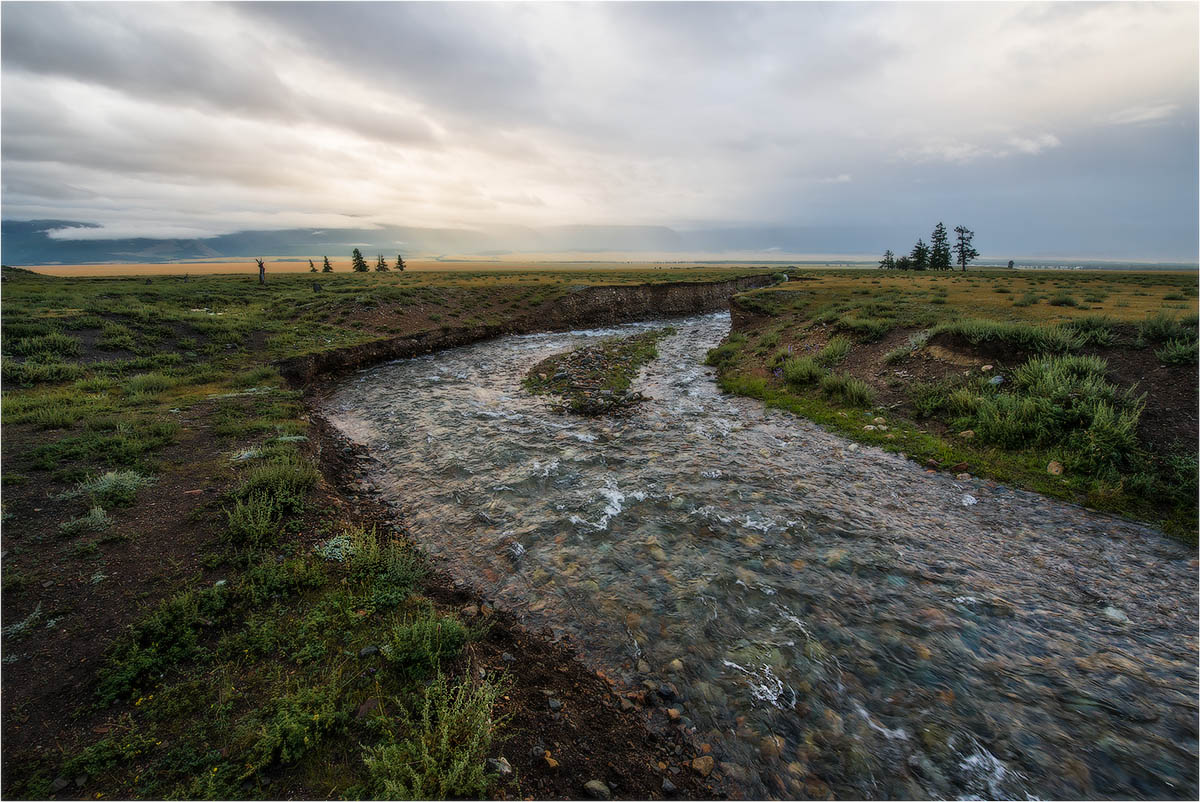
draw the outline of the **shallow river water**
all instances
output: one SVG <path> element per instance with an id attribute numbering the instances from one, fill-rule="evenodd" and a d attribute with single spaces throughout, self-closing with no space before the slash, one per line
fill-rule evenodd
<path id="1" fill-rule="evenodd" d="M 651 399 L 621 420 L 559 416 L 519 387 L 526 369 L 547 355 L 616 334 L 636 333 L 663 323 L 633 324 L 612 329 L 510 337 L 372 368 L 349 379 L 332 395 L 325 412 L 342 431 L 371 449 L 373 482 L 403 513 L 412 536 L 462 579 L 531 625 L 571 634 L 591 664 L 637 688 L 663 688 L 699 741 L 709 743 L 733 795 L 765 797 L 1197 798 L 1197 576 L 1193 550 L 1141 526 L 980 480 L 957 481 L 875 448 L 857 446 L 801 419 L 719 392 L 701 359 L 729 331 L 727 313 L 670 321 L 677 328 L 634 386 Z"/>

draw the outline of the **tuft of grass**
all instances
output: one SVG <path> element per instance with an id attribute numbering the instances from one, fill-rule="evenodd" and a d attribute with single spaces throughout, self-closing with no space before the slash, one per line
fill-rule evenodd
<path id="1" fill-rule="evenodd" d="M 122 385 L 126 394 L 131 396 L 144 395 L 153 395 L 165 391 L 176 384 L 176 380 L 161 373 L 154 372 L 150 373 L 137 374 L 128 378 Z"/>
<path id="2" fill-rule="evenodd" d="M 802 385 L 811 384 L 821 379 L 826 373 L 825 369 L 819 365 L 813 357 L 810 356 L 787 358 L 782 365 L 782 376 L 787 383 L 795 385 Z"/>
<path id="3" fill-rule="evenodd" d="M 381 649 L 382 653 L 389 664 L 401 677 L 417 679 L 427 676 L 437 670 L 443 660 L 452 659 L 460 654 L 467 640 L 467 630 L 456 618 L 437 616 L 430 607 L 415 616 L 407 617 L 393 627 Z"/>
<path id="4" fill-rule="evenodd" d="M 1061 353 L 1077 350 L 1086 343 L 1079 334 L 1065 326 L 1057 325 L 1038 325 L 1020 322 L 1011 322 L 982 319 L 965 319 L 937 325 L 932 331 L 931 335 L 944 334 L 961 336 L 973 345 L 989 343 L 1008 346 L 1039 353 Z"/>
<path id="5" fill-rule="evenodd" d="M 1053 306 L 1074 307 L 1078 306 L 1078 301 L 1071 294 L 1064 292 L 1057 293 L 1048 300 L 1048 304 Z"/>
<path id="6" fill-rule="evenodd" d="M 839 334 L 830 339 L 826 345 L 816 356 L 817 363 L 826 368 L 831 368 L 842 362 L 848 355 L 852 346 L 850 339 Z"/>
<path id="7" fill-rule="evenodd" d="M 419 799 L 486 798 L 490 784 L 486 761 L 499 725 L 492 712 L 503 691 L 502 686 L 494 683 L 465 681 L 453 686 L 440 673 L 424 691 L 415 713 L 404 716 L 398 733 L 390 730 L 384 743 L 366 750 L 364 759 L 371 781 L 371 796 L 383 799 Z M 401 700 L 395 700 L 397 706 L 404 710 Z"/>
<path id="8" fill-rule="evenodd" d="M 1084 343 L 1105 346 L 1111 345 L 1115 341 L 1116 329 L 1115 321 L 1102 315 L 1087 315 L 1072 320 L 1064 324 L 1066 328 L 1076 333 Z"/>
<path id="9" fill-rule="evenodd" d="M 1164 343 L 1174 340 L 1197 342 L 1197 323 L 1194 316 L 1177 317 L 1165 312 L 1160 312 L 1149 316 L 1139 324 L 1139 336 L 1149 342 Z"/>
<path id="10" fill-rule="evenodd" d="M 887 364 L 894 364 L 915 353 L 926 345 L 930 336 L 930 332 L 927 330 L 918 332 L 910 336 L 905 344 L 889 351 L 884 356 L 883 361 Z"/>
<path id="11" fill-rule="evenodd" d="M 299 512 L 308 493 L 319 481 L 319 473 L 313 464 L 295 452 L 283 452 L 276 455 L 253 468 L 242 483 L 233 493 L 236 500 L 245 501 L 255 496 L 261 496 L 264 504 L 267 499 L 282 514 Z"/>
<path id="12" fill-rule="evenodd" d="M 236 548 L 259 548 L 274 543 L 278 535 L 282 519 L 282 515 L 273 496 L 265 491 L 249 492 L 245 497 L 236 499 L 233 509 L 225 509 L 227 520 L 225 535 L 228 542 Z"/>
<path id="13" fill-rule="evenodd" d="M 839 317 L 837 321 L 837 327 L 850 331 L 862 342 L 875 342 L 884 337 L 894 326 L 894 322 L 888 319 L 873 317 L 862 317 L 847 314 Z"/>
<path id="14" fill-rule="evenodd" d="M 820 386 L 824 394 L 832 400 L 836 400 L 847 406 L 862 407 L 868 407 L 873 403 L 874 393 L 870 386 L 862 380 L 842 374 L 833 373 L 825 376 L 821 379 Z"/>

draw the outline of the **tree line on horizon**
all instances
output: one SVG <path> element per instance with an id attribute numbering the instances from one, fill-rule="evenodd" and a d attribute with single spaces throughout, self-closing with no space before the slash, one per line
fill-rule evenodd
<path id="1" fill-rule="evenodd" d="M 359 248 L 353 248 L 351 260 L 352 272 L 371 272 Z M 312 259 L 308 259 L 311 273 L 332 273 L 334 271 L 328 257 L 324 255 L 322 269 L 318 271 Z M 383 255 L 379 254 L 374 268 L 375 272 L 387 272 L 392 269 Z M 401 254 L 397 254 L 394 269 L 400 272 L 404 271 L 406 264 Z"/>
<path id="2" fill-rule="evenodd" d="M 965 272 L 969 263 L 978 257 L 978 252 L 971 244 L 975 233 L 961 225 L 954 227 L 957 238 L 955 244 L 951 246 L 946 228 L 940 221 L 933 230 L 930 243 L 926 244 L 923 239 L 918 239 L 911 252 L 907 255 L 896 257 L 891 249 L 886 250 L 879 264 L 879 269 L 920 270 L 952 270 L 956 264 Z"/>

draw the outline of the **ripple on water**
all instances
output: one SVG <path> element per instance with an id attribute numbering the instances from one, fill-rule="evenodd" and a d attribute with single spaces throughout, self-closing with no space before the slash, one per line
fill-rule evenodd
<path id="1" fill-rule="evenodd" d="M 807 422 L 719 392 L 700 360 L 728 329 L 727 314 L 679 320 L 636 385 L 650 399 L 620 421 L 550 415 L 547 400 L 526 396 L 519 387 L 525 370 L 547 355 L 607 336 L 636 333 L 661 324 L 510 337 L 374 368 L 343 384 L 326 407 L 336 425 L 371 448 L 375 484 L 403 511 L 412 535 L 492 599 L 533 623 L 576 638 L 588 660 L 632 685 L 673 683 L 686 725 L 712 745 L 724 775 L 747 796 L 818 796 L 825 787 L 849 797 L 1196 797 L 1197 583 L 1189 550 L 1142 527 L 981 481 L 928 475 L 902 458 L 842 440 Z"/>

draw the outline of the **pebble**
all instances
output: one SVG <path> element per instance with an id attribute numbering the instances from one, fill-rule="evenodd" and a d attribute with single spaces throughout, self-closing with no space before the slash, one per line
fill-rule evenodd
<path id="1" fill-rule="evenodd" d="M 364 658 L 378 654 L 380 650 L 378 646 L 370 645 L 361 649 L 358 654 L 359 658 Z"/>
<path id="2" fill-rule="evenodd" d="M 489 765 L 499 774 L 502 776 L 507 776 L 511 775 L 513 771 L 512 767 L 505 757 L 489 759 L 488 761 Z"/>
<path id="3" fill-rule="evenodd" d="M 610 800 L 612 797 L 612 793 L 608 786 L 603 782 L 599 780 L 592 780 L 585 783 L 584 788 L 590 798 L 600 800 Z"/>
<path id="4" fill-rule="evenodd" d="M 960 432 L 959 436 L 964 439 L 972 439 L 975 435 L 974 430 L 969 429 Z"/>
<path id="5" fill-rule="evenodd" d="M 558 699 L 553 697 L 549 697 L 548 702 L 549 708 L 554 711 L 558 711 L 563 707 L 563 703 Z"/>
<path id="6" fill-rule="evenodd" d="M 1047 473 L 1051 475 L 1062 475 L 1064 469 L 1062 464 L 1057 461 L 1050 461 L 1047 466 Z"/>
<path id="7" fill-rule="evenodd" d="M 956 479 L 960 481 L 966 481 L 972 479 L 972 474 L 965 472 L 956 474 Z"/>
<path id="8" fill-rule="evenodd" d="M 1104 616 L 1115 623 L 1127 624 L 1131 621 L 1124 612 L 1118 608 L 1111 606 L 1106 606 L 1103 611 Z"/>
<path id="9" fill-rule="evenodd" d="M 670 794 L 676 792 L 677 788 L 669 779 L 663 777 L 662 784 L 662 791 L 667 794 Z"/>
<path id="10" fill-rule="evenodd" d="M 683 663 L 680 659 L 676 658 L 669 663 L 667 667 L 669 671 L 677 673 L 683 671 L 684 667 Z"/>
<path id="11" fill-rule="evenodd" d="M 706 755 L 692 759 L 691 768 L 702 776 L 707 777 L 713 771 L 715 760 L 710 756 Z"/>

